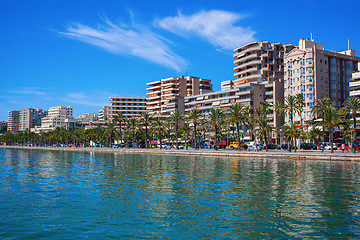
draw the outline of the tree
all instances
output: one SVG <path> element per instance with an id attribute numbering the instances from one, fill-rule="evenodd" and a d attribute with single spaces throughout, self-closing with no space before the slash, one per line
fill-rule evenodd
<path id="1" fill-rule="evenodd" d="M 164 125 L 163 121 L 160 117 L 156 117 L 155 120 L 154 118 L 151 124 L 152 128 L 157 132 L 159 140 L 160 145 L 160 149 L 162 149 L 162 140 L 161 133 L 162 135 L 163 125 Z"/>
<path id="2" fill-rule="evenodd" d="M 151 122 L 151 118 L 149 113 L 148 112 L 144 112 L 144 114 L 143 112 L 141 116 L 142 120 L 143 125 L 144 123 L 145 129 L 145 143 L 147 149 L 148 147 L 148 126 L 149 126 Z"/>
<path id="3" fill-rule="evenodd" d="M 119 125 L 119 128 L 120 142 L 121 143 L 120 146 L 122 146 L 123 140 L 122 125 L 126 120 L 125 115 L 124 117 L 123 112 L 119 111 L 116 117 L 115 118 L 115 123 L 116 121 Z"/>
<path id="4" fill-rule="evenodd" d="M 184 114 L 182 114 L 177 110 L 170 114 L 169 118 L 170 122 L 172 122 L 175 126 L 175 135 L 176 145 L 176 149 L 179 150 L 178 141 L 178 135 L 179 127 L 180 123 L 184 120 Z"/>
<path id="5" fill-rule="evenodd" d="M 112 148 L 112 145 L 113 141 L 117 135 L 116 128 L 115 129 L 115 124 L 113 123 L 109 123 L 105 126 L 107 126 L 105 133 L 105 135 L 109 142 L 109 147 Z"/>
<path id="6" fill-rule="evenodd" d="M 238 142 L 238 150 L 240 150 L 240 129 L 241 121 L 245 120 L 248 115 L 248 111 L 247 107 L 244 106 L 239 103 L 234 103 L 230 108 L 227 115 L 231 122 L 235 124 L 236 126 Z"/>
<path id="7" fill-rule="evenodd" d="M 274 107 L 277 114 L 282 115 L 287 112 L 289 113 L 290 123 L 293 124 L 293 121 L 294 113 L 299 112 L 297 113 L 301 113 L 303 106 L 303 101 L 302 94 L 300 98 L 300 96 L 289 96 L 286 98 L 285 99 L 284 104 L 280 103 L 276 103 Z"/>
<path id="8" fill-rule="evenodd" d="M 256 135 L 261 139 L 259 140 L 264 140 L 265 144 L 266 151 L 268 151 L 267 144 L 268 146 L 268 134 L 273 131 L 273 127 L 274 128 L 271 124 L 268 118 L 264 117 L 260 117 L 255 120 L 257 127 L 254 131 Z"/>
<path id="9" fill-rule="evenodd" d="M 343 119 L 339 112 L 334 108 L 332 107 L 328 107 L 325 111 L 323 117 L 323 121 L 319 123 L 321 124 L 328 129 L 329 133 L 329 140 L 331 149 L 331 153 L 333 153 L 333 129 L 337 126 L 338 126 L 342 123 Z"/>
<path id="10" fill-rule="evenodd" d="M 137 123 L 138 119 L 135 117 L 130 117 L 132 118 L 128 119 L 128 126 L 132 133 L 132 147 L 134 150 L 135 146 L 135 132 L 137 128 Z"/>
<path id="11" fill-rule="evenodd" d="M 217 139 L 218 135 L 218 130 L 224 122 L 224 113 L 222 109 L 217 108 L 213 109 L 215 108 L 211 109 L 208 116 L 208 120 L 210 124 L 213 128 L 215 135 L 215 150 L 218 150 L 218 143 Z"/>
<path id="12" fill-rule="evenodd" d="M 307 136 L 309 140 L 314 142 L 316 144 L 317 148 L 318 150 L 319 148 L 319 144 L 323 138 L 322 136 L 322 132 L 319 128 L 313 127 L 307 134 Z"/>
<path id="13" fill-rule="evenodd" d="M 360 111 L 360 99 L 356 97 L 351 97 L 347 99 L 344 104 L 344 109 L 346 113 L 351 113 L 353 120 L 353 129 L 356 130 L 356 122 L 357 112 Z M 356 140 L 356 131 L 355 134 L 353 136 L 353 140 Z"/>
<path id="14" fill-rule="evenodd" d="M 197 133 L 196 128 L 198 123 L 201 116 L 201 113 L 199 109 L 195 108 L 194 108 L 190 110 L 189 114 L 189 118 L 192 124 L 193 124 L 194 130 L 195 145 L 195 149 L 198 149 L 197 140 L 196 141 Z"/>
<path id="15" fill-rule="evenodd" d="M 285 126 L 284 132 L 284 136 L 290 139 L 290 145 L 292 145 L 294 146 L 294 150 L 296 153 L 296 138 L 300 137 L 301 133 L 299 129 L 299 127 L 298 129 L 294 123 L 289 126 Z"/>

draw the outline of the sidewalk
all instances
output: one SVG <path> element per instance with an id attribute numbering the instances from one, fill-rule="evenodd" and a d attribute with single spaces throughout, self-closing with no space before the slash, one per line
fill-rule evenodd
<path id="1" fill-rule="evenodd" d="M 339 150 L 334 151 L 334 153 L 330 153 L 330 151 L 324 151 L 322 154 L 321 150 L 297 150 L 297 152 L 291 152 L 280 150 L 270 150 L 267 152 L 263 150 L 259 152 L 242 151 L 232 150 L 219 150 L 217 151 L 213 149 L 189 150 L 181 150 L 151 149 L 111 148 L 93 148 L 89 147 L 85 148 L 76 148 L 68 147 L 70 148 L 54 147 L 37 147 L 15 146 L 0 146 L 0 148 L 17 149 L 37 149 L 44 150 L 67 151 L 90 152 L 112 152 L 128 154 L 149 154 L 172 155 L 219 156 L 228 157 L 251 158 L 271 158 L 282 159 L 305 160 L 313 160 L 336 161 L 351 161 L 360 162 L 360 153 L 343 152 Z"/>

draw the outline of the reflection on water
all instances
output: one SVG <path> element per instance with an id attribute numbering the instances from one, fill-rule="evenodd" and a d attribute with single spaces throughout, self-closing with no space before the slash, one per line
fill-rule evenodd
<path id="1" fill-rule="evenodd" d="M 170 239 L 249 239 L 277 238 L 290 239 L 315 238 L 360 238 L 359 198 L 360 179 L 359 174 L 360 164 L 344 162 L 326 162 L 260 159 L 247 159 L 216 157 L 198 157 L 151 155 L 129 155 L 117 153 L 88 153 L 30 150 L 12 150 L 0 149 L 0 235 L 2 239 L 24 238 L 29 239 L 69 239 L 73 238 L 108 239 L 116 238 L 123 239 L 155 238 Z"/>

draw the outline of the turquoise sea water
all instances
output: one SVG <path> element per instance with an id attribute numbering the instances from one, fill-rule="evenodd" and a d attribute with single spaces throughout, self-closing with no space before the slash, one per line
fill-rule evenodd
<path id="1" fill-rule="evenodd" d="M 0 239 L 304 239 L 360 239 L 360 163 L 302 161 L 263 159 L 246 159 L 232 158 L 113 154 L 109 153 L 89 153 L 29 150 L 0 149 Z"/>

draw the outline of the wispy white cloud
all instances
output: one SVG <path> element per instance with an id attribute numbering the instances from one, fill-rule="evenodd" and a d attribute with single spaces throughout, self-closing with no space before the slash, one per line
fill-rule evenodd
<path id="1" fill-rule="evenodd" d="M 46 95 L 46 93 L 39 90 L 39 88 L 35 87 L 23 87 L 23 88 L 15 90 L 12 90 L 8 91 L 9 93 L 25 95 Z"/>
<path id="2" fill-rule="evenodd" d="M 101 48 L 115 54 L 132 56 L 141 58 L 154 63 L 159 64 L 168 68 L 173 69 L 179 72 L 183 70 L 186 66 L 186 61 L 181 57 L 174 53 L 169 46 L 169 42 L 165 39 L 151 31 L 143 26 L 132 24 L 129 27 L 124 24 L 118 25 L 114 24 L 107 19 L 103 19 L 103 23 L 96 28 L 89 27 L 78 23 L 74 23 L 70 26 L 66 27 L 67 32 L 59 32 L 63 35 Z"/>
<path id="3" fill-rule="evenodd" d="M 108 101 L 108 97 L 109 97 L 108 93 L 96 93 L 91 95 L 87 95 L 81 92 L 74 92 L 66 94 L 66 97 L 63 97 L 59 99 L 61 101 L 73 104 L 77 104 L 82 105 L 94 107 L 101 107 L 109 104 Z"/>
<path id="4" fill-rule="evenodd" d="M 216 10 L 211 10 L 209 11 L 201 11 L 192 15 L 182 15 L 180 11 L 176 17 L 168 17 L 161 19 L 156 19 L 154 22 L 155 25 L 175 34 L 184 37 L 198 36 L 206 40 L 215 46 L 224 49 L 233 49 L 250 42 L 255 41 L 254 34 L 256 33 L 248 28 L 237 25 L 239 21 L 246 16 L 226 11 Z"/>

